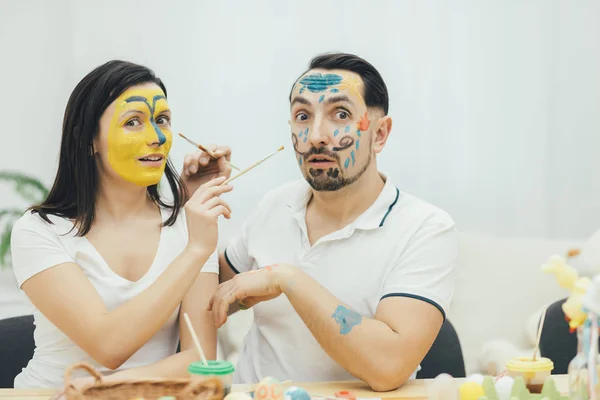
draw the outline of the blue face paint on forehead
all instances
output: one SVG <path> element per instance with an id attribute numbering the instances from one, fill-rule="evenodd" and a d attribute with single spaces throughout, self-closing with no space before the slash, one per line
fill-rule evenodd
<path id="1" fill-rule="evenodd" d="M 314 73 L 304 77 L 300 79 L 299 84 L 303 86 L 300 90 L 300 94 L 306 89 L 314 93 L 322 92 L 333 86 L 339 85 L 342 81 L 342 76 L 335 74 L 327 74 L 323 75 L 320 73 Z"/>

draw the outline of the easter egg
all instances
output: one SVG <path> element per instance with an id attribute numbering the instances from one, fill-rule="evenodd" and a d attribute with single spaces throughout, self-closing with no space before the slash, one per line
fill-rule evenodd
<path id="1" fill-rule="evenodd" d="M 272 377 L 264 377 L 260 382 L 254 392 L 254 400 L 283 400 L 283 387 L 278 380 Z"/>
<path id="2" fill-rule="evenodd" d="M 248 393 L 242 392 L 231 392 L 223 399 L 226 400 L 252 400 L 252 397 L 247 394 Z"/>
<path id="3" fill-rule="evenodd" d="M 466 381 L 469 382 L 474 382 L 481 386 L 482 384 L 483 386 L 484 376 L 480 374 L 475 373 L 477 374 L 473 374 L 468 377 L 467 377 Z"/>
<path id="4" fill-rule="evenodd" d="M 475 382 L 464 382 L 459 388 L 460 400 L 478 400 L 480 396 L 485 396 L 485 393 L 481 385 L 480 385 Z"/>
<path id="5" fill-rule="evenodd" d="M 292 386 L 285 391 L 284 396 L 284 400 L 311 400 L 311 397 L 308 392 L 304 389 L 296 386 Z"/>
<path id="6" fill-rule="evenodd" d="M 439 374 L 433 381 L 429 387 L 429 400 L 458 400 L 458 393 L 456 383 L 453 377 L 447 374 Z"/>
<path id="7" fill-rule="evenodd" d="M 509 376 L 504 376 L 496 380 L 495 387 L 499 400 L 509 400 L 510 396 L 514 382 L 513 378 Z"/>

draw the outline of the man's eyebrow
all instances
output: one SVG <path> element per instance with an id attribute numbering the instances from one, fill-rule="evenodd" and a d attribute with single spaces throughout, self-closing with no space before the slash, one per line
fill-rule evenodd
<path id="1" fill-rule="evenodd" d="M 350 99 L 350 98 L 344 95 L 340 95 L 338 96 L 334 96 L 329 98 L 325 101 L 327 105 L 328 104 L 331 104 L 339 102 L 346 102 L 352 104 L 350 105 L 354 105 L 354 104 Z"/>
<path id="2" fill-rule="evenodd" d="M 292 100 L 291 105 L 292 106 L 296 103 L 298 103 L 306 105 L 310 105 L 310 101 L 305 98 L 300 96 L 297 96 Z"/>

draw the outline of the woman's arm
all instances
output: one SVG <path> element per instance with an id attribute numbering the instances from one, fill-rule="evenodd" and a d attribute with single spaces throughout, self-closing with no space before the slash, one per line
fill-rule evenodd
<path id="1" fill-rule="evenodd" d="M 166 322 L 191 287 L 210 254 L 191 248 L 186 248 L 153 284 L 126 303 L 110 311 L 106 307 L 101 297 L 80 268 L 74 263 L 65 263 L 45 270 L 29 279 L 21 287 L 33 304 L 53 324 L 64 333 L 97 362 L 110 369 L 116 369 L 128 359 L 152 337 Z"/>
<path id="2" fill-rule="evenodd" d="M 180 328 L 180 338 L 181 352 L 150 365 L 134 368 L 116 373 L 106 378 L 110 380 L 118 380 L 135 378 L 158 377 L 180 378 L 188 376 L 187 368 L 190 363 L 201 360 L 196 350 L 187 326 L 182 315 L 187 312 L 207 359 L 216 359 L 217 351 L 217 330 L 212 320 L 211 314 L 208 310 L 209 300 L 216 291 L 218 284 L 218 275 L 210 272 L 201 272 L 182 302 L 179 320 Z"/>

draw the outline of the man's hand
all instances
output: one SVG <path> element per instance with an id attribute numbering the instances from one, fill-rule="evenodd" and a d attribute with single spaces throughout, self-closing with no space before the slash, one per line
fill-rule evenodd
<path id="1" fill-rule="evenodd" d="M 219 146 L 212 144 L 205 147 L 216 154 L 217 159 L 210 157 L 206 152 L 199 150 L 194 153 L 188 154 L 185 156 L 183 169 L 181 175 L 181 179 L 188 191 L 189 196 L 195 192 L 197 188 L 213 179 L 223 176 L 229 178 L 232 170 L 229 161 L 231 157 L 231 149 L 226 146 Z"/>
<path id="2" fill-rule="evenodd" d="M 217 329 L 226 322 L 228 313 L 229 306 L 237 301 L 242 309 L 247 309 L 263 301 L 267 301 L 275 298 L 282 294 L 286 287 L 291 285 L 293 281 L 292 277 L 296 270 L 294 266 L 281 264 L 265 267 L 260 269 L 238 274 L 230 280 L 219 285 L 216 293 L 211 299 L 209 303 L 209 310 L 212 314 L 213 320 Z"/>

